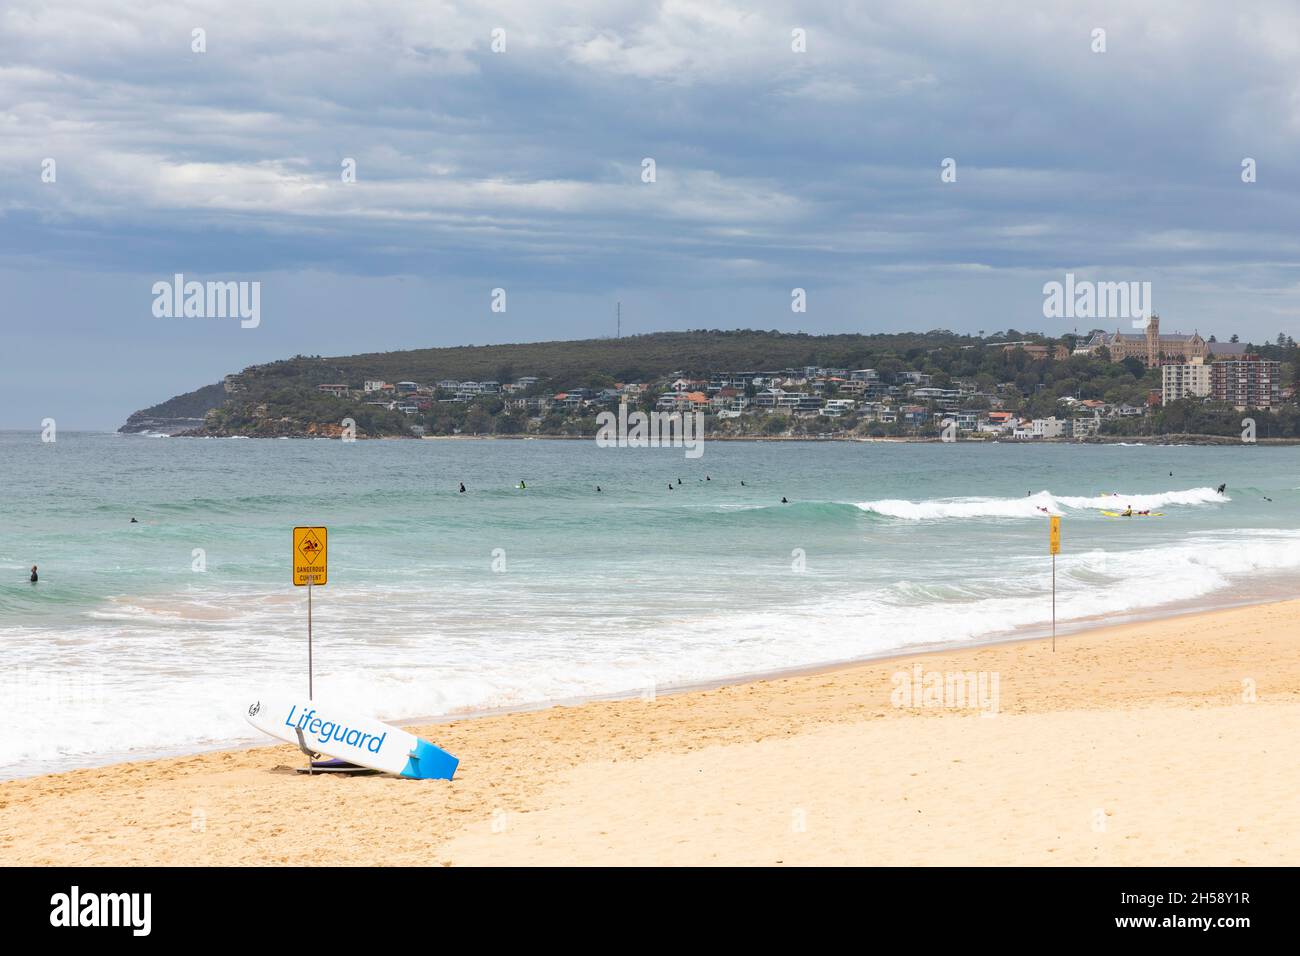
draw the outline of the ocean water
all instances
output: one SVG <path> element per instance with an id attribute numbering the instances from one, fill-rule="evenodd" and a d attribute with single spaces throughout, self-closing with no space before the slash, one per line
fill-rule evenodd
<path id="1" fill-rule="evenodd" d="M 42 444 L 36 433 L 0 433 L 0 669 L 0 777 L 259 740 L 241 715 L 240 701 L 261 689 L 306 693 L 306 593 L 290 581 L 291 528 L 299 523 L 329 526 L 330 583 L 314 592 L 315 694 L 396 720 L 658 688 L 944 645 L 1045 632 L 1051 612 L 1046 510 L 1062 516 L 1064 546 L 1056 566 L 1061 627 L 1294 595 L 1300 575 L 1300 448 L 847 443 L 711 442 L 695 461 L 678 449 L 597 448 L 593 441 L 455 441 L 199 440 L 61 432 L 56 444 Z M 1164 511 L 1165 517 L 1122 520 L 1099 515 L 1128 505 Z M 40 565 L 40 584 L 27 582 L 31 564 Z"/>

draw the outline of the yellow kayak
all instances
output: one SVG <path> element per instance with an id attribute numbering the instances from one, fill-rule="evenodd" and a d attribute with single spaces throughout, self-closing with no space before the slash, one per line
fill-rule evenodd
<path id="1" fill-rule="evenodd" d="M 1164 513 L 1152 512 L 1145 514 L 1141 514 L 1137 512 L 1127 515 L 1120 512 L 1106 511 L 1102 511 L 1103 516 L 1120 518 L 1127 517 L 1158 517 L 1165 516 Z"/>

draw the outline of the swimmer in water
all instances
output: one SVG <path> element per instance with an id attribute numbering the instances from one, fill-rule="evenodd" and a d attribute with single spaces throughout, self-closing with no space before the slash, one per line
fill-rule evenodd
<path id="1" fill-rule="evenodd" d="M 31 569 L 30 580 L 31 583 L 38 583 L 37 565 L 33 565 Z"/>

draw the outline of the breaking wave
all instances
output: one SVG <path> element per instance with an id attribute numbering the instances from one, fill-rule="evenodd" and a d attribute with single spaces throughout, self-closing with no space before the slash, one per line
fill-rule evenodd
<path id="1" fill-rule="evenodd" d="M 982 518 L 1041 518 L 1044 514 L 1063 515 L 1071 511 L 1104 510 L 1122 509 L 1130 506 L 1136 510 L 1151 510 L 1171 506 L 1195 506 L 1215 504 L 1231 500 L 1228 496 L 1219 494 L 1214 488 L 1204 487 L 1163 492 L 1126 494 L 1119 493 L 1090 496 L 1060 496 L 1044 491 L 1021 498 L 968 497 L 931 499 L 916 502 L 900 499 L 886 499 L 856 503 L 856 507 L 866 512 L 894 518 L 913 521 Z"/>

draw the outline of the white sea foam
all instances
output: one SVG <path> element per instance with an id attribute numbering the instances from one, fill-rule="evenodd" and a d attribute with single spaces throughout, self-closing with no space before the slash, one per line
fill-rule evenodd
<path id="1" fill-rule="evenodd" d="M 543 605 L 534 620 L 506 617 L 468 634 L 446 614 L 431 615 L 426 592 L 405 588 L 337 589 L 318 603 L 315 685 L 334 700 L 389 720 L 615 693 L 869 656 L 924 645 L 950 645 L 1047 624 L 1050 613 L 1048 565 L 1038 557 L 1006 558 L 984 573 L 918 580 L 901 567 L 850 590 L 762 607 L 708 604 L 703 608 L 672 607 L 650 620 L 645 610 L 610 608 L 577 629 Z M 75 647 L 37 643 L 37 632 L 10 634 L 12 648 L 32 648 L 5 689 L 0 710 L 11 732 L 0 738 L 0 766 L 49 769 L 61 761 L 82 762 L 260 740 L 240 717 L 243 694 L 261 687 L 293 688 L 305 685 L 304 621 L 299 613 L 286 614 L 275 594 L 251 594 L 222 608 L 235 619 L 211 620 L 210 594 L 175 595 L 180 611 L 166 615 L 154 604 L 122 602 L 81 633 Z M 1059 622 L 1155 611 L 1162 606 L 1203 600 L 1300 570 L 1300 531 L 1198 532 L 1172 543 L 1124 551 L 1064 553 L 1057 559 Z M 178 642 L 159 618 L 186 621 L 186 639 Z M 372 626 L 382 608 L 386 623 L 382 635 Z M 463 596 L 474 609 L 483 607 L 481 596 Z M 92 687 L 82 686 L 87 674 L 98 674 Z M 144 631 L 132 616 L 153 620 Z"/>
<path id="2" fill-rule="evenodd" d="M 886 499 L 854 503 L 859 509 L 884 516 L 916 521 L 979 518 L 1041 518 L 1044 514 L 1063 515 L 1072 510 L 1121 510 L 1130 506 L 1135 510 L 1151 510 L 1171 506 L 1193 506 L 1223 503 L 1232 499 L 1218 494 L 1214 488 L 1203 487 L 1176 491 L 1128 494 L 1120 493 L 1091 496 L 1057 496 L 1045 490 L 1022 498 L 964 497 L 931 499 L 914 502 L 900 499 Z"/>

